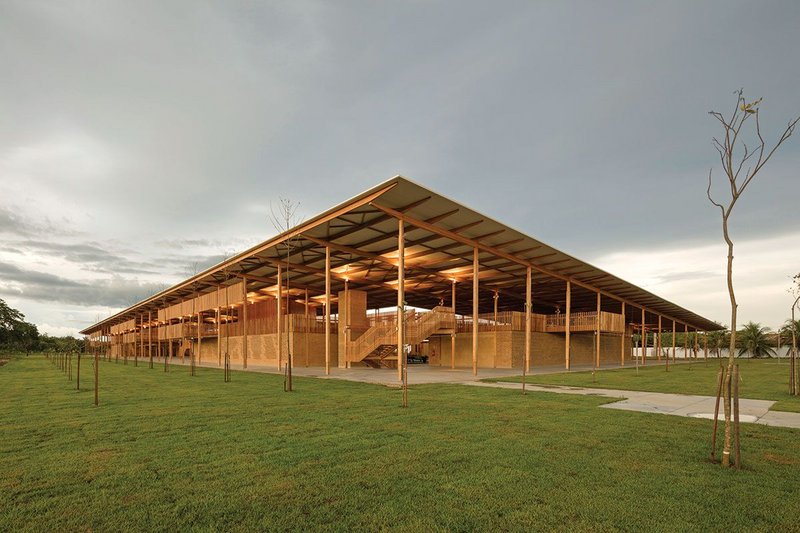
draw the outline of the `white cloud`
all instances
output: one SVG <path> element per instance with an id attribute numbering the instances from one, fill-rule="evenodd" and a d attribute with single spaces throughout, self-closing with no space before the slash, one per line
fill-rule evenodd
<path id="1" fill-rule="evenodd" d="M 665 249 L 644 249 L 620 251 L 597 257 L 592 262 L 599 267 L 702 315 L 725 324 L 730 324 L 730 311 L 726 277 L 726 245 L 720 244 L 697 244 Z M 766 239 L 734 241 L 734 285 L 738 306 L 738 324 L 752 320 L 774 328 L 787 319 L 791 302 L 787 291 L 791 283 L 791 276 L 800 270 L 800 231 Z"/>

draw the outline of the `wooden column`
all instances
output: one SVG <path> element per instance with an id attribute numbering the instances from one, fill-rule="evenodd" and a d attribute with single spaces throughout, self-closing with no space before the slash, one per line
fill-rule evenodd
<path id="1" fill-rule="evenodd" d="M 397 294 L 397 341 L 398 371 L 398 379 L 402 381 L 405 362 L 404 313 L 404 261 L 405 257 L 404 238 L 404 224 L 402 220 L 398 220 L 398 271 Z"/>
<path id="2" fill-rule="evenodd" d="M 351 356 L 351 328 L 352 324 L 351 320 L 352 310 L 349 287 L 349 278 L 346 277 L 344 281 L 344 305 L 345 313 L 342 312 L 343 305 L 340 298 L 339 305 L 339 317 L 340 323 L 344 315 L 345 324 L 343 329 L 344 335 L 344 343 L 340 343 L 340 347 L 344 345 L 344 361 L 342 361 L 342 356 L 339 357 L 339 368 L 349 368 Z M 340 332 L 343 330 L 340 324 Z"/>
<path id="3" fill-rule="evenodd" d="M 595 354 L 596 358 L 595 365 L 599 370 L 601 360 L 600 353 L 600 348 L 601 344 L 600 337 L 601 328 L 600 327 L 601 305 L 601 296 L 600 292 L 597 293 L 596 312 L 596 340 Z"/>
<path id="4" fill-rule="evenodd" d="M 571 352 L 570 327 L 571 313 L 571 283 L 568 279 L 566 282 L 566 298 L 565 329 L 565 368 L 569 371 L 571 364 L 570 358 Z"/>
<path id="5" fill-rule="evenodd" d="M 325 374 L 330 375 L 330 332 L 331 328 L 330 319 L 330 310 L 331 300 L 330 296 L 331 292 L 331 274 L 330 270 L 331 266 L 330 257 L 330 249 L 327 245 L 325 248 Z"/>
<path id="6" fill-rule="evenodd" d="M 454 278 L 452 281 L 451 294 L 451 304 L 453 315 L 453 332 L 451 335 L 451 369 L 455 369 L 455 359 L 456 337 L 457 332 L 456 309 L 456 281 Z"/>
<path id="7" fill-rule="evenodd" d="M 247 369 L 248 347 L 248 312 L 247 289 L 247 277 L 242 277 L 242 316 L 240 317 L 242 322 L 242 344 L 243 368 Z"/>
<path id="8" fill-rule="evenodd" d="M 222 366 L 221 337 L 221 309 L 218 305 L 216 309 L 216 314 L 215 321 L 216 319 L 217 342 L 218 366 Z M 219 294 L 216 302 L 219 304 Z"/>
<path id="9" fill-rule="evenodd" d="M 473 285 L 472 306 L 473 310 L 472 343 L 472 371 L 473 375 L 477 375 L 477 361 L 478 339 L 478 325 L 479 303 L 479 252 L 477 247 L 473 247 Z"/>
<path id="10" fill-rule="evenodd" d="M 216 301 L 216 319 L 217 341 L 218 366 L 222 366 L 221 333 L 221 300 L 220 295 L 221 289 L 221 285 L 222 284 L 218 285 Z"/>
<path id="11" fill-rule="evenodd" d="M 496 368 L 497 354 L 498 344 L 497 331 L 498 309 L 499 292 L 496 289 L 493 296 L 494 312 L 493 320 L 494 318 L 494 347 L 493 368 Z"/>
<path id="12" fill-rule="evenodd" d="M 676 323 L 674 319 L 673 318 L 672 324 L 673 322 L 672 333 L 672 359 L 673 363 L 675 363 L 676 357 Z"/>
<path id="13" fill-rule="evenodd" d="M 203 312 L 198 310 L 197 317 L 197 339 L 196 362 L 199 365 L 202 361 L 201 355 L 202 337 Z"/>
<path id="14" fill-rule="evenodd" d="M 529 265 L 526 269 L 526 284 L 525 325 L 526 329 L 525 336 L 525 359 L 524 364 L 526 372 L 530 372 L 531 348 L 531 335 L 532 291 L 532 269 Z"/>
<path id="15" fill-rule="evenodd" d="M 706 330 L 704 333 L 704 361 L 707 361 L 708 351 L 708 334 Z"/>
<path id="16" fill-rule="evenodd" d="M 661 362 L 660 361 L 661 347 L 662 341 L 661 337 L 662 327 L 662 316 L 658 314 L 658 324 L 657 341 L 656 345 L 657 357 L 657 361 Z"/>
<path id="17" fill-rule="evenodd" d="M 278 370 L 281 371 L 283 367 L 282 362 L 282 336 L 283 332 L 282 315 L 282 268 L 280 262 L 277 266 L 277 287 L 276 310 L 277 334 L 277 347 L 276 358 Z"/>
<path id="18" fill-rule="evenodd" d="M 697 352 L 699 351 L 699 346 L 698 331 L 695 327 L 694 334 L 695 332 L 694 339 L 694 357 L 696 360 L 697 356 Z"/>
<path id="19" fill-rule="evenodd" d="M 641 334 L 642 340 L 641 344 L 642 348 L 642 366 L 646 365 L 646 354 L 647 340 L 646 325 L 645 327 L 646 321 L 646 312 L 644 307 L 642 307 L 641 322 L 642 324 L 641 329 L 642 327 Z"/>
<path id="20" fill-rule="evenodd" d="M 625 348 L 626 324 L 626 306 L 625 302 L 621 302 L 622 325 L 623 329 L 621 337 L 620 350 L 621 362 L 621 366 L 625 366 Z"/>
<path id="21" fill-rule="evenodd" d="M 689 359 L 688 354 L 688 325 L 684 324 L 684 357 L 685 359 Z"/>
<path id="22" fill-rule="evenodd" d="M 139 315 L 139 348 L 136 360 L 135 361 L 137 367 L 138 365 L 138 358 L 144 356 L 144 316 L 142 312 Z"/>
<path id="23" fill-rule="evenodd" d="M 309 289 L 305 288 L 304 293 L 304 323 L 305 321 L 304 329 L 305 335 L 304 333 L 305 363 L 305 367 L 309 367 L 309 338 L 310 334 L 309 307 L 309 297 L 308 290 Z"/>
<path id="24" fill-rule="evenodd" d="M 148 350 L 149 364 L 149 368 L 153 368 L 152 332 L 152 311 L 148 311 Z"/>

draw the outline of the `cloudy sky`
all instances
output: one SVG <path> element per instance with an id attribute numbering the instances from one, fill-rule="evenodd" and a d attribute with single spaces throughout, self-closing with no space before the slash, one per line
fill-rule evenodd
<path id="1" fill-rule="evenodd" d="M 705 189 L 709 167 L 719 167 L 710 139 L 720 131 L 708 110 L 731 111 L 734 90 L 743 87 L 750 98 L 763 96 L 762 125 L 771 141 L 800 110 L 800 71 L 798 67 L 800 2 L 781 2 L 401 2 L 49 2 L 0 0 L 0 296 L 50 334 L 68 334 L 273 233 L 267 218 L 270 201 L 282 196 L 300 200 L 302 215 L 311 216 L 399 173 L 712 319 L 729 322 L 719 213 L 706 202 Z M 732 230 L 738 246 L 735 265 L 741 318 L 776 326 L 788 316 L 790 275 L 800 271 L 800 131 L 778 153 L 736 206 Z"/>

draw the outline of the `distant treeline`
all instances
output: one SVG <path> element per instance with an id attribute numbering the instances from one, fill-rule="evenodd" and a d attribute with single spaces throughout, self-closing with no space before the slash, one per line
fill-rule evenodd
<path id="1" fill-rule="evenodd" d="M 7 305 L 4 300 L 0 299 L 0 352 L 23 352 L 28 353 L 36 351 L 57 352 L 84 351 L 84 340 L 69 336 L 63 337 L 55 337 L 40 333 L 35 325 L 26 321 L 23 313 Z"/>

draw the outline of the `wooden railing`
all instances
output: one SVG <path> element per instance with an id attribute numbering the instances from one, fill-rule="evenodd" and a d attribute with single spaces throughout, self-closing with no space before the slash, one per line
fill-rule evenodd
<path id="1" fill-rule="evenodd" d="M 598 325 L 596 312 L 582 312 L 578 313 L 570 313 L 570 331 L 593 331 L 597 329 Z M 624 332 L 624 322 L 621 314 L 606 312 L 601 312 L 599 326 L 601 332 Z M 557 315 L 547 315 L 545 327 L 545 331 L 550 332 L 564 332 L 566 329 L 566 314 L 561 314 Z"/>
<path id="2" fill-rule="evenodd" d="M 478 332 L 507 331 L 525 331 L 525 313 L 516 311 L 497 312 L 496 318 L 494 313 L 483 313 L 478 315 Z M 565 332 L 566 314 L 543 315 L 543 314 L 531 313 L 531 332 Z M 582 312 L 580 313 L 571 313 L 570 324 L 571 331 L 592 331 L 596 329 L 596 312 Z M 600 319 L 600 329 L 604 332 L 622 332 L 624 328 L 622 315 L 608 312 L 601 312 Z M 456 333 L 471 333 L 473 329 L 473 317 L 468 315 L 463 315 L 455 317 Z"/>

